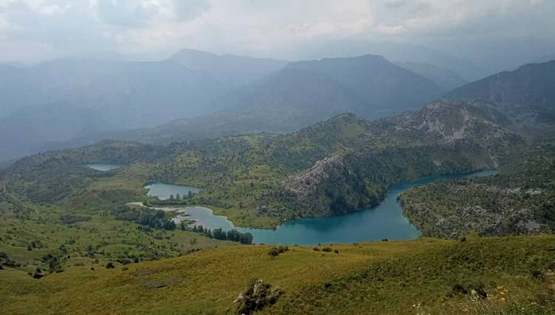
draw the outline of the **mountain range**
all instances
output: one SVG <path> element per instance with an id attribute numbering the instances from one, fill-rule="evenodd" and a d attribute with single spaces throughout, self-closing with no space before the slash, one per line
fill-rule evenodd
<path id="1" fill-rule="evenodd" d="M 183 50 L 166 60 L 158 62 L 132 62 L 108 59 L 90 60 L 71 59 L 50 62 L 31 67 L 0 66 L 0 99 L 5 105 L 0 112 L 0 160 L 4 161 L 46 150 L 90 144 L 103 139 L 115 139 L 137 141 L 148 143 L 165 143 L 255 132 L 290 132 L 344 112 L 354 113 L 365 119 L 375 119 L 418 108 L 447 93 L 446 98 L 455 100 L 481 98 L 498 103 L 498 98 L 473 95 L 478 86 L 487 86 L 490 78 L 464 85 L 447 94 L 449 88 L 464 84 L 464 80 L 452 72 L 429 64 L 415 63 L 393 64 L 381 56 L 371 55 L 292 62 L 227 55 L 218 55 L 192 50 Z M 526 76 L 524 69 L 497 75 L 499 82 L 508 82 L 511 76 Z M 535 71 L 546 72 L 545 79 L 534 86 L 548 88 L 552 79 L 542 65 L 538 64 Z M 538 105 L 538 117 L 551 119 L 544 105 Z M 510 92 L 517 96 L 518 87 Z"/>
<path id="2" fill-rule="evenodd" d="M 422 304 L 428 312 L 457 314 L 463 308 L 479 314 L 512 311 L 517 304 L 520 314 L 541 313 L 553 307 L 548 297 L 552 283 L 553 236 L 528 234 L 552 233 L 555 228 L 553 201 L 555 194 L 555 122 L 538 112 L 538 108 L 552 113 L 551 89 L 538 86 L 525 98 L 520 87 L 530 84 L 549 85 L 551 64 L 538 64 L 475 82 L 414 110 L 372 120 L 363 118 L 365 106 L 352 108 L 361 110 L 358 115 L 344 112 L 289 133 L 261 133 L 191 138 L 176 129 L 172 141 L 103 141 L 82 147 L 45 152 L 22 158 L 0 171 L 0 202 L 2 250 L 0 260 L 6 310 L 33 313 L 47 305 L 51 310 L 81 313 L 92 310 L 122 312 L 129 310 L 171 312 L 178 308 L 193 313 L 229 313 L 238 291 L 241 298 L 259 290 L 281 295 L 278 302 L 262 312 L 295 314 L 300 309 L 315 313 L 338 312 L 364 313 L 371 309 L 377 312 L 412 313 Z M 357 230 L 357 223 L 337 223 L 334 217 L 373 207 L 384 200 L 399 201 L 408 220 L 426 237 L 411 241 L 352 242 L 304 246 L 231 245 L 232 236 L 251 235 L 244 231 L 188 227 L 188 221 L 175 225 L 176 208 L 204 206 L 224 216 L 239 227 L 282 228 L 298 218 L 314 218 L 331 223 L 305 228 L 301 234 L 314 230 L 328 235 L 330 224 Z M 199 188 L 199 192 L 162 201 L 146 194 L 145 184 L 166 183 Z M 467 174 L 485 170 L 498 175 L 454 181 L 449 175 Z M 346 80 L 341 90 L 354 89 L 341 99 L 348 102 L 357 90 L 363 96 L 366 89 Z M 318 77 L 341 76 L 340 71 L 318 66 Z M 129 306 L 105 302 L 115 294 L 125 301 L 140 297 Z M 116 170 L 97 171 L 87 164 L 118 164 Z M 399 190 L 393 185 L 426 178 Z M 89 297 L 101 283 L 106 292 Z M 254 124 L 242 128 L 263 128 L 250 118 L 243 121 Z M 221 281 L 222 269 L 236 274 Z M 268 112 L 273 106 L 263 103 L 259 112 Z M 278 110 L 275 117 L 294 117 Z M 258 279 L 241 289 L 253 275 Z M 254 113 L 258 108 L 241 103 Z M 11 290 L 23 283 L 26 290 Z M 325 103 L 328 109 L 342 107 Z M 434 184 L 419 185 L 433 179 Z M 432 239 L 428 236 L 458 240 Z M 278 119 L 273 126 L 283 126 Z"/>
<path id="3" fill-rule="evenodd" d="M 492 104 L 511 119 L 514 128 L 518 128 L 527 133 L 545 133 L 546 129 L 552 128 L 555 122 L 555 61 L 524 65 L 513 71 L 505 71 L 455 89 L 446 95 L 446 99 L 459 100 L 481 100 Z"/>
<path id="4" fill-rule="evenodd" d="M 71 59 L 57 60 L 29 67 L 0 66 L 0 102 L 4 104 L 0 110 L 0 160 L 6 160 L 48 149 L 50 143 L 67 141 L 78 137 L 110 131 L 152 127 L 175 119 L 210 113 L 224 105 L 219 100 L 237 86 L 237 81 L 246 84 L 281 67 L 282 62 L 243 57 L 218 56 L 187 51 L 179 53 L 167 60 L 156 62 L 135 62 L 107 59 Z M 193 67 L 188 62 L 198 63 L 201 59 L 213 64 L 213 68 L 203 68 L 203 62 Z M 230 76 L 234 65 L 244 70 L 236 76 Z"/>
<path id="5" fill-rule="evenodd" d="M 111 188 L 116 184 L 118 202 L 129 202 L 141 196 L 144 182 L 158 181 L 190 185 L 201 188 L 202 192 L 192 198 L 191 202 L 218 209 L 236 223 L 251 226 L 274 226 L 280 222 L 294 218 L 342 214 L 378 204 L 389 186 L 400 181 L 434 175 L 464 173 L 478 170 L 496 168 L 512 158 L 513 154 L 526 146 L 526 140 L 512 126 L 505 114 L 494 109 L 491 105 L 478 102 L 453 102 L 440 101 L 431 103 L 420 110 L 373 121 L 369 121 L 350 114 L 341 114 L 293 133 L 281 134 L 255 134 L 151 145 L 116 141 L 104 142 L 81 148 L 44 153 L 20 160 L 5 171 L 4 181 L 14 192 L 36 202 L 56 202 L 69 203 L 75 207 L 110 202 Z M 106 162 L 126 165 L 123 171 L 106 178 L 83 168 L 83 164 Z"/>
<path id="6" fill-rule="evenodd" d="M 18 108 L 6 108 L 0 113 L 4 134 L 1 140 L 0 159 L 5 160 L 49 149 L 80 145 L 106 138 L 127 139 L 151 142 L 202 138 L 250 132 L 281 132 L 292 131 L 343 112 L 352 112 L 371 119 L 415 108 L 440 95 L 443 90 L 432 80 L 398 66 L 379 56 L 370 55 L 348 58 L 337 58 L 287 63 L 283 61 L 228 55 L 218 55 L 192 50 L 183 50 L 166 60 L 159 62 L 132 62 L 108 59 L 81 60 L 77 59 L 54 61 L 28 68 L 2 67 L 7 84 L 1 90 L 5 104 L 18 104 Z M 79 121 L 79 124 L 57 124 L 56 120 Z M 36 125 L 41 125 L 40 132 L 34 130 Z M 14 134 L 18 141 L 10 141 Z"/>
<path id="7" fill-rule="evenodd" d="M 444 90 L 432 80 L 405 69 L 390 62 L 380 56 L 370 55 L 348 58 L 333 58 L 289 63 L 281 70 L 225 96 L 225 108 L 218 112 L 187 119 L 176 120 L 150 129 L 143 129 L 101 136 L 103 137 L 152 143 L 179 141 L 255 132 L 290 132 L 344 112 L 354 113 L 366 119 L 376 119 L 409 110 L 414 110 L 441 95 Z"/>

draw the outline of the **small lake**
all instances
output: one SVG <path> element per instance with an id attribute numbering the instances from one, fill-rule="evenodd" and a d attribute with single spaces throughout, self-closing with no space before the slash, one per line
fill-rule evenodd
<path id="1" fill-rule="evenodd" d="M 161 200 L 168 200 L 173 195 L 174 197 L 178 195 L 183 196 L 188 196 L 189 192 L 193 194 L 200 192 L 200 189 L 193 187 L 184 186 L 168 184 L 160 183 L 154 183 L 144 187 L 148 190 L 147 196 L 153 197 L 157 197 Z"/>
<path id="2" fill-rule="evenodd" d="M 91 169 L 103 172 L 106 172 L 117 169 L 121 167 L 121 165 L 111 164 L 87 164 L 86 167 L 91 168 Z"/>
<path id="3" fill-rule="evenodd" d="M 386 238 L 390 240 L 407 240 L 419 238 L 420 234 L 418 230 L 403 214 L 402 209 L 397 199 L 401 193 L 413 187 L 419 186 L 438 181 L 451 179 L 490 176 L 495 175 L 497 171 L 484 171 L 466 175 L 426 177 L 416 181 L 402 183 L 391 187 L 385 198 L 378 206 L 341 216 L 294 220 L 280 225 L 275 229 L 236 228 L 225 216 L 214 215 L 211 209 L 200 207 L 186 207 L 182 212 L 187 215 L 187 219 L 195 220 L 197 225 L 201 225 L 210 229 L 221 228 L 225 230 L 236 229 L 242 232 L 249 232 L 253 235 L 255 243 L 312 245 L 320 243 L 347 243 L 382 240 Z"/>

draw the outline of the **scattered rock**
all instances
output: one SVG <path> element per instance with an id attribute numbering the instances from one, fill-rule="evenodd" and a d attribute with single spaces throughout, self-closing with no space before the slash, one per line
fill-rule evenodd
<path id="1" fill-rule="evenodd" d="M 449 296 L 463 295 L 467 295 L 471 297 L 471 299 L 475 300 L 479 300 L 487 298 L 487 293 L 484 288 L 483 284 L 455 284 L 452 288 L 451 292 L 450 292 Z"/>
<path id="2" fill-rule="evenodd" d="M 275 257 L 283 253 L 288 251 L 290 249 L 286 246 L 279 246 L 277 247 L 272 247 L 268 253 L 270 256 Z"/>
<path id="3" fill-rule="evenodd" d="M 158 280 L 148 280 L 150 281 L 146 281 L 143 283 L 144 287 L 149 288 L 162 288 L 167 286 L 168 284 L 162 281 Z"/>
<path id="4" fill-rule="evenodd" d="M 272 285 L 264 282 L 259 279 L 250 282 L 245 291 L 244 291 L 235 299 L 234 304 L 236 304 L 236 314 L 249 315 L 266 307 L 275 304 L 283 292 L 278 288 L 272 289 Z"/>
<path id="5" fill-rule="evenodd" d="M 39 268 L 38 267 L 32 275 L 33 278 L 36 279 L 40 279 L 44 277 L 45 275 L 43 271 Z"/>
<path id="6" fill-rule="evenodd" d="M 13 260 L 4 252 L 0 252 L 0 266 L 10 267 L 11 268 L 15 268 L 20 266 L 20 264 Z"/>

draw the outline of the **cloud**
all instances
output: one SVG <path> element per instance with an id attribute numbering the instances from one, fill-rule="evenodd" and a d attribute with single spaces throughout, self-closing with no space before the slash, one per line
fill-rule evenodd
<path id="1" fill-rule="evenodd" d="M 185 47 L 217 51 L 279 57 L 285 51 L 293 52 L 300 46 L 312 41 L 341 40 L 380 40 L 389 39 L 413 42 L 450 37 L 464 38 L 477 38 L 523 36 L 541 36 L 548 39 L 555 38 L 555 1 L 537 0 L 338 0 L 286 0 L 274 1 L 250 0 L 0 0 L 0 47 L 9 47 L 14 53 L 19 45 L 22 51 L 31 47 L 43 47 L 42 51 L 48 51 L 48 57 L 65 55 L 98 50 L 111 50 L 131 54 L 166 54 Z M 0 61 L 9 58 L 0 50 Z"/>

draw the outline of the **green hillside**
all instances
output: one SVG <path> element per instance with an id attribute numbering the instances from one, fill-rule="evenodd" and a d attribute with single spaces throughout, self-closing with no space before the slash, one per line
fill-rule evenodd
<path id="1" fill-rule="evenodd" d="M 87 147 L 43 154 L 20 160 L 5 172 L 4 182 L 10 192 L 32 202 L 55 203 L 71 209 L 82 208 L 93 212 L 129 202 L 144 200 L 143 184 L 154 181 L 179 184 L 201 188 L 202 192 L 184 203 L 208 206 L 227 216 L 235 223 L 242 226 L 271 227 L 291 218 L 327 216 L 346 213 L 377 204 L 389 186 L 403 180 L 410 180 L 425 176 L 468 172 L 496 167 L 521 146 L 526 145 L 521 138 L 504 127 L 499 115 L 472 104 L 447 103 L 439 102 L 430 105 L 420 111 L 373 122 L 362 120 L 351 114 L 343 114 L 294 133 L 283 135 L 257 134 L 156 146 L 122 142 L 106 142 Z M 84 163 L 109 162 L 128 165 L 122 169 L 102 174 L 83 168 Z"/>
<path id="2" fill-rule="evenodd" d="M 550 233 L 555 229 L 555 146 L 549 141 L 522 153 L 524 157 L 502 167 L 499 174 L 493 177 L 456 181 L 434 183 L 423 187 L 415 188 L 405 193 L 401 197 L 405 213 L 419 228 L 425 236 L 447 238 L 458 238 L 470 232 L 477 232 L 484 235 L 492 235 Z"/>
<path id="3" fill-rule="evenodd" d="M 93 264 L 72 267 L 62 273 L 52 274 L 38 281 L 19 271 L 7 270 L 1 271 L 0 284 L 0 309 L 10 314 L 69 314 L 84 313 L 107 314 L 217 314 L 234 313 L 237 306 L 233 302 L 247 287 L 251 279 L 260 279 L 282 292 L 273 304 L 264 305 L 257 314 L 513 314 L 552 314 L 555 310 L 552 288 L 555 284 L 552 268 L 555 256 L 553 236 L 489 238 L 469 238 L 464 241 L 423 240 L 404 242 L 387 242 L 346 245 L 330 245 L 330 251 L 326 248 L 292 247 L 277 256 L 269 256 L 270 246 L 236 246 L 203 251 L 178 258 L 137 264 L 109 269 Z"/>

